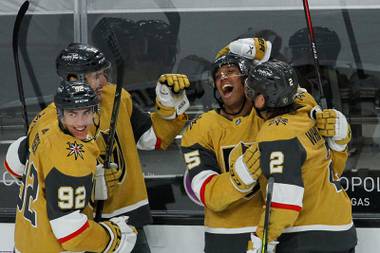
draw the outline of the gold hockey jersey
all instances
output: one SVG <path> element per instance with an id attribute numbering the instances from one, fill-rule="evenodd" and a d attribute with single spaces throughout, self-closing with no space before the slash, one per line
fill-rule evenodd
<path id="1" fill-rule="evenodd" d="M 35 131 L 30 144 L 30 155 L 26 170 L 24 174 L 17 202 L 15 232 L 15 248 L 18 253 L 51 253 L 67 251 L 83 251 L 100 252 L 104 250 L 109 240 L 109 235 L 102 226 L 94 222 L 83 213 L 84 209 L 88 207 L 89 201 L 92 191 L 92 182 L 96 166 L 96 159 L 99 155 L 99 151 L 94 141 L 84 142 L 60 131 L 56 120 L 50 124 L 45 126 L 41 131 Z"/>
<path id="2" fill-rule="evenodd" d="M 150 150 L 157 149 L 165 149 L 173 140 L 180 131 L 186 122 L 186 117 L 179 117 L 174 120 L 165 120 L 159 117 L 157 113 L 153 113 L 149 114 L 142 111 L 137 105 L 133 104 L 130 94 L 123 89 L 115 137 L 113 156 L 111 160 L 115 162 L 123 169 L 123 173 L 119 183 L 119 187 L 115 189 L 113 196 L 105 202 L 102 217 L 109 218 L 123 214 L 130 216 L 129 222 L 138 227 L 151 222 L 151 217 L 148 203 L 147 192 L 138 153 L 137 148 Z M 108 85 L 103 88 L 101 106 L 100 133 L 97 139 L 97 143 L 101 152 L 100 159 L 101 163 L 104 157 L 109 128 L 116 85 Z"/>
<path id="3" fill-rule="evenodd" d="M 214 110 L 205 113 L 191 123 L 184 133 L 181 145 L 185 160 L 191 180 L 191 187 L 196 196 L 205 206 L 205 221 L 206 231 L 212 233 L 228 233 L 232 234 L 237 233 L 250 232 L 254 231 L 261 211 L 262 200 L 261 195 L 256 192 L 248 194 L 237 191 L 230 182 L 229 173 L 229 156 L 232 149 L 237 145 L 248 147 L 251 143 L 255 141 L 256 135 L 263 121 L 255 115 L 255 110 L 251 111 L 250 115 L 243 117 L 236 117 L 232 121 L 227 119 Z"/>
<path id="4" fill-rule="evenodd" d="M 146 187 L 136 146 L 140 149 L 147 150 L 162 149 L 166 149 L 185 125 L 187 119 L 184 114 L 173 120 L 164 120 L 155 112 L 149 114 L 142 111 L 133 101 L 129 93 L 122 88 L 121 101 L 113 150 L 111 160 L 117 163 L 123 171 L 122 178 L 120 179 L 119 186 L 114 193 L 114 197 L 105 201 L 102 217 L 107 218 L 122 215 L 128 215 L 130 224 L 138 227 L 152 222 L 148 201 Z M 100 105 L 100 124 L 97 136 L 96 141 L 100 150 L 99 162 L 103 162 L 108 134 L 116 86 L 109 84 L 103 87 L 102 99 Z M 35 135 L 35 131 L 43 129 L 46 124 L 52 121 L 56 120 L 56 109 L 54 103 L 52 103 L 35 117 L 29 128 L 29 136 Z M 91 133 L 95 136 L 95 128 Z"/>
<path id="5" fill-rule="evenodd" d="M 237 145 L 241 145 L 242 153 L 252 143 L 256 141 L 256 135 L 264 122 L 253 109 L 250 114 L 244 117 L 237 117 L 232 120 L 227 119 L 214 110 L 204 113 L 188 126 L 183 135 L 181 146 L 187 169 L 185 187 L 190 198 L 205 206 L 205 248 L 217 252 L 218 249 L 229 250 L 236 252 L 245 250 L 249 239 L 250 233 L 255 231 L 262 212 L 263 199 L 256 186 L 250 194 L 244 194 L 236 190 L 231 183 L 228 171 L 230 159 L 237 158 L 236 154 L 230 157 L 231 150 Z M 311 94 L 301 90 L 297 95 L 296 99 L 299 104 L 308 105 L 309 110 L 317 104 Z M 336 163 L 344 168 L 347 157 L 346 152 L 341 152 L 334 157 Z"/>
<path id="6" fill-rule="evenodd" d="M 290 252 L 298 250 L 308 252 L 313 250 L 324 251 L 341 251 L 350 249 L 356 245 L 356 235 L 352 220 L 351 201 L 338 181 L 334 180 L 331 157 L 326 147 L 324 139 L 319 133 L 309 115 L 310 107 L 305 106 L 292 113 L 281 115 L 266 121 L 257 136 L 257 140 L 261 154 L 260 163 L 265 179 L 272 175 L 275 180 L 272 199 L 268 241 L 279 240 L 278 252 Z M 259 237 L 263 237 L 264 214 L 263 212 L 257 231 Z M 266 181 L 260 180 L 261 191 L 265 197 Z"/>

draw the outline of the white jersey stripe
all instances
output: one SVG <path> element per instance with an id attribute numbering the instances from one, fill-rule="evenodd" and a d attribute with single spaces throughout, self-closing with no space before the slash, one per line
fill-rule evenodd
<path id="1" fill-rule="evenodd" d="M 87 216 L 82 213 L 78 210 L 58 218 L 50 221 L 51 226 L 54 234 L 57 239 L 60 239 L 68 236 L 79 230 L 81 228 L 88 222 Z"/>
<path id="2" fill-rule="evenodd" d="M 274 183 L 273 192 L 272 202 L 288 205 L 292 205 L 301 207 L 302 209 L 303 204 L 302 204 L 304 192 L 304 188 L 299 186 L 287 184 L 279 183 Z"/>

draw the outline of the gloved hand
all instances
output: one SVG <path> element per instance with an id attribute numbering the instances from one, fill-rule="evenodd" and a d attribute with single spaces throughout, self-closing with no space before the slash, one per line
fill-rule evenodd
<path id="1" fill-rule="evenodd" d="M 346 118 L 341 112 L 334 109 L 327 109 L 321 110 L 317 108 L 313 108 L 314 111 L 312 111 L 315 115 L 317 127 L 320 134 L 325 137 L 330 148 L 336 151 L 342 151 L 346 149 L 347 145 L 351 139 L 351 130 Z"/>
<path id="2" fill-rule="evenodd" d="M 262 244 L 262 240 L 253 233 L 251 233 L 251 239 L 248 244 L 248 248 L 247 253 L 259 253 L 261 252 Z M 267 253 L 275 253 L 275 250 L 278 243 L 277 241 L 273 241 L 273 242 L 268 243 L 267 248 Z"/>
<path id="3" fill-rule="evenodd" d="M 106 253 L 130 253 L 134 247 L 137 237 L 137 231 L 134 226 L 127 225 L 128 216 L 122 216 L 113 218 L 108 221 L 103 222 L 99 223 L 106 229 L 110 236 L 110 240 L 108 244 L 103 252 Z"/>
<path id="4" fill-rule="evenodd" d="M 258 178 L 262 173 L 260 165 L 260 152 L 257 143 L 253 143 L 244 153 L 244 154 L 240 156 L 234 161 L 230 160 L 230 166 L 229 170 L 231 182 L 236 189 L 241 192 L 248 192 L 252 190 L 256 183 Z M 240 145 L 235 146 L 231 152 L 230 157 L 234 157 L 234 153 L 238 152 L 242 153 L 242 145 L 238 144 Z"/>
<path id="5" fill-rule="evenodd" d="M 121 169 L 119 169 L 117 164 L 115 163 L 110 163 L 110 168 L 104 168 L 104 164 L 99 164 L 96 166 L 96 170 L 94 186 L 94 200 L 105 200 L 111 197 L 112 197 L 115 188 L 122 174 L 122 173 Z"/>
<path id="6" fill-rule="evenodd" d="M 163 118 L 168 120 L 173 119 L 182 114 L 188 109 L 190 105 L 188 99 L 186 95 L 185 89 L 189 87 L 190 83 L 187 76 L 182 74 L 162 74 L 157 82 L 156 91 L 156 110 L 159 115 Z"/>
<path id="7" fill-rule="evenodd" d="M 270 57 L 272 46 L 271 42 L 267 41 L 262 38 L 245 38 L 239 39 L 234 41 L 230 43 L 222 49 L 217 53 L 216 58 L 217 59 L 226 54 L 230 52 L 249 59 L 252 59 L 255 64 L 260 64 L 260 63 L 268 61 Z"/>

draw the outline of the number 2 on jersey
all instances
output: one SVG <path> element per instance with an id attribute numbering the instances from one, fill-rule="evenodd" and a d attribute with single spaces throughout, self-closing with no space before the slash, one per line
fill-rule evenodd
<path id="1" fill-rule="evenodd" d="M 269 163 L 270 169 L 270 174 L 277 173 L 283 173 L 284 161 L 284 156 L 283 152 L 279 151 L 275 151 L 270 154 L 270 165 Z"/>

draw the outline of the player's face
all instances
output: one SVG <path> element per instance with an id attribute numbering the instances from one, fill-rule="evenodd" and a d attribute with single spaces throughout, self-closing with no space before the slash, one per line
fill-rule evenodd
<path id="1" fill-rule="evenodd" d="M 62 122 L 66 129 L 75 137 L 81 140 L 85 140 L 87 138 L 89 130 L 93 123 L 94 112 L 93 112 L 92 108 L 86 108 L 84 109 L 64 110 L 63 119 L 62 117 Z"/>
<path id="2" fill-rule="evenodd" d="M 107 69 L 102 69 L 98 71 L 89 73 L 88 72 L 85 76 L 86 80 L 91 87 L 96 93 L 98 97 L 99 100 L 101 100 L 102 91 L 103 87 L 107 84 L 109 75 L 109 68 L 105 68 Z"/>
<path id="3" fill-rule="evenodd" d="M 231 111 L 239 110 L 239 109 L 244 101 L 244 95 L 245 97 L 244 89 L 244 85 L 242 84 L 241 77 L 242 75 L 238 67 L 234 65 L 223 65 L 215 74 L 215 84 L 218 91 L 224 104 L 225 109 L 229 109 Z"/>

